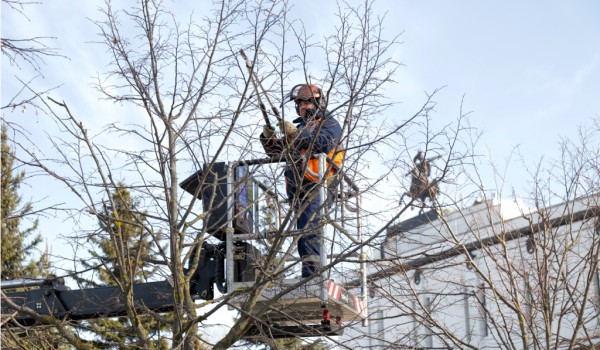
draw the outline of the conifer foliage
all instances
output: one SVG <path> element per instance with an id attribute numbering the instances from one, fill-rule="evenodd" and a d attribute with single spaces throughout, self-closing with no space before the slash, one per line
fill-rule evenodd
<path id="1" fill-rule="evenodd" d="M 50 269 L 50 263 L 48 249 L 37 259 L 34 254 L 38 245 L 42 239 L 40 234 L 35 234 L 39 222 L 35 219 L 28 228 L 22 229 L 23 224 L 29 216 L 33 215 L 33 207 L 31 203 L 23 203 L 22 198 L 19 194 L 18 190 L 25 176 L 25 171 L 15 172 L 14 166 L 15 162 L 14 150 L 9 145 L 8 134 L 6 125 L 2 123 L 1 132 L 1 258 L 1 280 L 12 280 L 33 277 L 48 276 Z M 2 334 L 0 348 L 5 349 L 64 349 L 64 342 L 55 330 L 49 329 L 29 330 L 25 331 L 18 328 L 3 329 Z"/>
<path id="2" fill-rule="evenodd" d="M 28 216 L 32 214 L 32 206 L 30 202 L 23 203 L 22 199 L 18 192 L 20 186 L 25 176 L 25 171 L 14 172 L 14 152 L 8 143 L 7 127 L 3 123 L 1 131 L 1 268 L 1 280 L 8 280 L 39 276 L 42 272 L 38 262 L 34 261 L 32 256 L 42 239 L 39 234 L 35 235 L 38 223 L 37 219 L 33 221 L 29 227 L 22 229 L 23 224 Z"/>
<path id="3" fill-rule="evenodd" d="M 96 233 L 90 236 L 90 241 L 96 249 L 88 250 L 93 259 L 82 261 L 83 265 L 89 268 L 96 266 L 96 276 L 91 279 L 78 278 L 83 288 L 107 285 L 118 286 L 125 298 L 131 296 L 133 284 L 146 282 L 156 271 L 147 262 L 152 256 L 151 228 L 146 224 L 146 214 L 137 210 L 140 205 L 132 196 L 130 190 L 121 182 L 114 190 L 109 199 L 103 203 L 103 211 L 98 215 L 99 229 Z M 127 316 L 112 319 L 104 318 L 88 322 L 89 330 L 95 334 L 93 343 L 100 347 L 117 347 L 123 349 L 136 349 L 140 348 L 157 349 L 165 349 L 169 347 L 165 337 L 168 324 L 158 322 L 153 316 L 130 309 Z M 169 315 L 162 315 L 167 320 Z"/>

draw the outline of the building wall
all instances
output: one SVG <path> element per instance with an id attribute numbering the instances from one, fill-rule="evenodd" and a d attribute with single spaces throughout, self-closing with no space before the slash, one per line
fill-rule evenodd
<path id="1" fill-rule="evenodd" d="M 522 210 L 516 203 L 493 201 L 481 203 L 459 212 L 445 213 L 432 222 L 402 231 L 402 223 L 392 228 L 384 245 L 382 262 L 371 266 L 370 274 L 380 273 L 371 291 L 372 298 L 369 302 L 370 326 L 366 329 L 358 327 L 348 330 L 345 339 L 351 339 L 358 348 L 399 349 L 411 347 L 428 348 L 524 349 L 528 345 L 530 349 L 566 348 L 600 343 L 600 326 L 598 321 L 600 308 L 600 276 L 598 269 L 600 238 L 593 213 L 580 220 L 551 221 L 555 218 L 571 218 L 570 213 L 580 212 L 597 204 L 597 197 L 593 196 L 550 208 L 543 213 Z M 435 260 L 431 256 L 497 237 L 495 244 L 444 258 Z M 381 271 L 395 271 L 387 277 L 381 277 Z M 532 235 L 516 236 L 520 232 L 538 232 Z M 416 261 L 428 262 L 416 267 L 411 263 Z M 366 330 L 369 336 L 360 337 Z M 547 226 L 535 226 L 542 222 Z"/>

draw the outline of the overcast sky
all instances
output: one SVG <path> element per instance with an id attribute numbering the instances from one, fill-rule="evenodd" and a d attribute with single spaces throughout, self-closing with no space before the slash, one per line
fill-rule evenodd
<path id="1" fill-rule="evenodd" d="M 461 99 L 464 94 L 466 110 L 472 111 L 471 124 L 483 131 L 482 146 L 488 146 L 496 156 L 502 158 L 516 145 L 520 145 L 522 153 L 533 159 L 552 155 L 560 136 L 574 136 L 578 125 L 585 123 L 600 113 L 600 9 L 600 2 L 591 0 L 583 1 L 399 1 L 377 1 L 375 7 L 381 15 L 386 12 L 385 29 L 389 36 L 401 33 L 402 43 L 395 57 L 406 66 L 399 71 L 397 89 L 394 98 L 402 102 L 402 107 L 393 112 L 408 115 L 423 101 L 423 93 L 445 86 L 437 98 L 439 118 L 456 117 Z M 54 45 L 71 60 L 49 59 L 42 69 L 46 79 L 36 79 L 38 86 L 48 87 L 63 84 L 56 94 L 82 113 L 89 114 L 88 123 L 93 124 L 96 119 L 93 110 L 106 111 L 109 106 L 96 106 L 98 96 L 90 85 L 98 72 L 103 72 L 107 61 L 104 48 L 91 42 L 97 39 L 97 29 L 89 20 L 102 18 L 97 9 L 103 2 L 95 0 L 78 1 L 54 0 L 25 8 L 29 21 L 2 6 L 2 36 L 14 38 L 41 36 L 55 36 Z M 305 1 L 295 5 L 295 11 L 304 13 L 303 20 L 318 32 L 334 20 L 327 14 L 333 12 L 335 2 Z M 2 57 L 2 98 L 4 102 L 14 91 L 14 71 Z M 186 13 L 187 1 L 173 1 L 173 9 Z M 2 113 L 7 118 L 23 117 Z M 200 17 L 200 7 L 196 11 Z"/>
<path id="2" fill-rule="evenodd" d="M 600 1 L 590 0 L 560 1 L 551 0 L 525 1 L 436 0 L 426 1 L 389 0 L 377 2 L 375 7 L 382 15 L 386 11 L 385 31 L 390 37 L 402 33 L 395 57 L 405 65 L 395 77 L 398 83 L 390 98 L 403 103 L 390 112 L 406 119 L 424 100 L 425 93 L 444 87 L 437 97 L 436 118 L 450 121 L 458 117 L 461 101 L 464 97 L 464 110 L 473 112 L 470 117 L 471 125 L 484 132 L 480 142 L 481 153 L 491 152 L 494 158 L 504 161 L 516 145 L 527 161 L 536 162 L 542 157 L 557 158 L 559 137 L 576 137 L 578 126 L 589 124 L 600 112 Z M 67 102 L 78 116 L 91 126 L 101 124 L 123 111 L 101 101 L 91 85 L 97 73 L 105 71 L 107 60 L 105 48 L 95 43 L 97 30 L 90 20 L 103 18 L 96 8 L 103 2 L 95 0 L 43 0 L 42 5 L 31 5 L 26 8 L 27 19 L 2 5 L 2 38 L 28 38 L 34 36 L 50 36 L 58 38 L 51 44 L 71 60 L 50 57 L 41 68 L 44 77 L 35 79 L 34 84 L 41 89 L 61 85 L 52 95 Z M 306 0 L 295 5 L 307 25 L 317 32 L 329 28 L 334 2 Z M 14 78 L 17 74 L 26 80 L 35 76 L 25 64 L 19 71 L 2 56 L 2 106 L 14 95 L 18 86 Z M 2 117 L 13 121 L 20 120 L 30 124 L 33 133 L 43 131 L 46 120 L 30 111 L 2 111 Z M 165 0 L 173 10 L 186 14 L 191 1 Z M 510 181 L 518 186 L 523 186 L 517 170 Z M 202 11 L 198 5 L 195 11 L 200 16 Z M 26 191 L 36 192 L 36 188 L 25 188 Z"/>
<path id="3" fill-rule="evenodd" d="M 556 149 L 555 144 L 559 135 L 573 135 L 577 126 L 600 114 L 600 20 L 600 3 L 596 1 L 425 1 L 402 1 L 389 12 L 398 20 L 393 21 L 396 30 L 404 28 L 403 60 L 407 66 L 403 73 L 413 91 L 429 90 L 441 85 L 447 85 L 444 107 L 452 112 L 459 95 L 465 94 L 466 109 L 473 110 L 472 120 L 474 125 L 486 131 L 482 141 L 501 155 L 514 145 L 521 145 L 524 153 L 536 158 Z"/>

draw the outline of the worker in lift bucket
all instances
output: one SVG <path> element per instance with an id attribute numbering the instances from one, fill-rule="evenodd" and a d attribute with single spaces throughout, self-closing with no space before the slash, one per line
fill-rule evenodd
<path id="1" fill-rule="evenodd" d="M 299 117 L 291 122 L 287 121 L 280 122 L 279 126 L 283 136 L 277 139 L 275 128 L 264 126 L 260 139 L 268 156 L 283 155 L 287 160 L 285 174 L 287 195 L 297 219 L 296 225 L 298 230 L 305 231 L 298 241 L 298 252 L 302 261 L 302 277 L 308 277 L 316 273 L 320 266 L 320 256 L 321 250 L 319 232 L 320 211 L 322 204 L 322 199 L 319 193 L 319 185 L 325 185 L 329 189 L 334 188 L 337 181 L 336 170 L 328 165 L 329 171 L 326 176 L 326 183 L 322 183 L 319 178 L 319 162 L 317 158 L 310 159 L 311 155 L 325 153 L 333 163 L 340 167 L 343 160 L 343 152 L 339 147 L 342 130 L 340 125 L 326 109 L 327 100 L 322 91 L 318 86 L 311 84 L 300 84 L 293 87 L 289 95 L 289 101 L 294 101 L 296 111 Z"/>

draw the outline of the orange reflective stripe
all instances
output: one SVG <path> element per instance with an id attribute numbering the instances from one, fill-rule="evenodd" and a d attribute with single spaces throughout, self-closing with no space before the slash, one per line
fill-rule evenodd
<path id="1" fill-rule="evenodd" d="M 305 178 L 311 181 L 319 181 L 319 158 L 313 158 L 308 160 L 308 163 L 304 175 Z M 327 156 L 337 167 L 341 167 L 344 159 L 344 150 L 336 150 L 334 149 L 329 152 Z M 334 175 L 336 171 L 333 166 L 327 165 L 331 168 L 325 178 L 329 178 Z M 306 150 L 301 150 L 302 154 L 305 155 L 306 154 Z"/>

